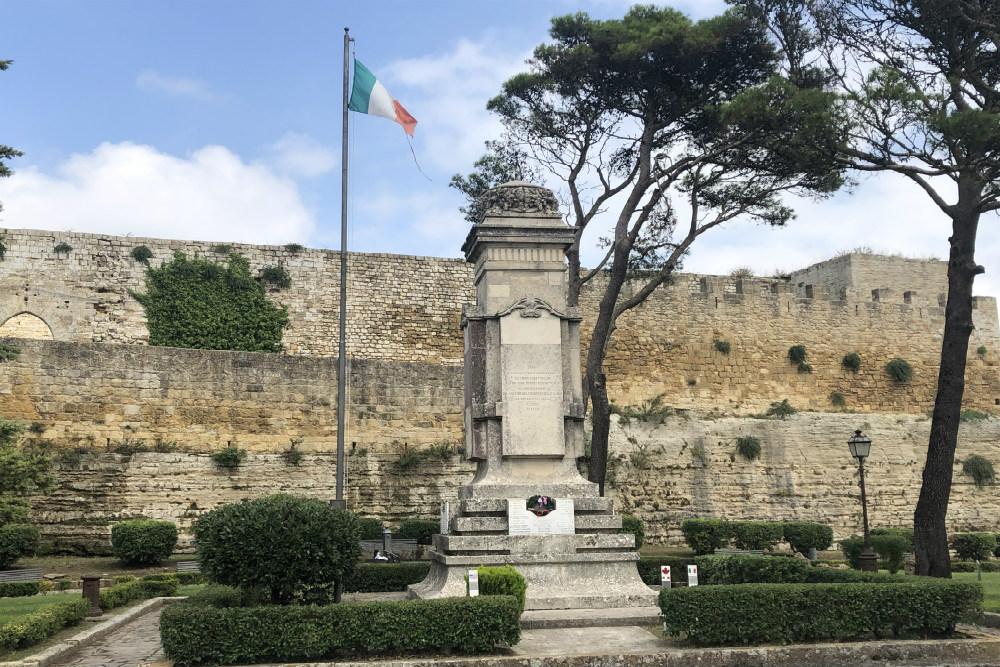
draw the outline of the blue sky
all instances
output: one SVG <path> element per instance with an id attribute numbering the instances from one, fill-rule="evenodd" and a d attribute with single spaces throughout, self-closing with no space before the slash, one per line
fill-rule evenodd
<path id="1" fill-rule="evenodd" d="M 468 173 L 486 141 L 499 135 L 499 124 L 484 109 L 505 79 L 522 69 L 533 47 L 545 40 L 550 17 L 583 10 L 598 18 L 619 18 L 631 3 L 614 0 L 553 0 L 362 2 L 207 0 L 0 0 L 0 58 L 16 60 L 0 77 L 0 142 L 26 152 L 12 163 L 16 175 L 0 182 L 0 226 L 205 240 L 304 245 L 339 249 L 343 28 L 350 27 L 356 53 L 419 122 L 412 145 L 426 178 L 417 170 L 401 127 L 381 118 L 351 113 L 350 250 L 457 257 L 468 227 L 458 210 L 462 197 L 447 185 L 454 172 Z M 781 231 L 736 222 L 699 239 L 684 270 L 723 274 L 744 265 L 763 275 L 799 268 L 858 246 L 913 256 L 947 256 L 948 222 L 915 187 L 895 176 L 868 178 L 853 192 L 822 203 L 796 202 L 799 218 Z M 977 257 L 988 273 L 977 280 L 976 294 L 1000 295 L 1000 249 L 993 216 L 982 223 Z M 723 0 L 683 0 L 672 5 L 698 19 L 724 10 Z M 584 264 L 599 261 L 595 228 Z"/>

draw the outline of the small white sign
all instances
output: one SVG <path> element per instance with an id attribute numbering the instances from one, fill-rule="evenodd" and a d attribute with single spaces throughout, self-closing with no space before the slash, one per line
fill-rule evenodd
<path id="1" fill-rule="evenodd" d="M 468 573 L 469 589 L 469 597 L 475 597 L 479 595 L 478 576 L 478 571 L 474 569 L 470 569 Z"/>
<path id="2" fill-rule="evenodd" d="M 450 514 L 450 503 L 447 501 L 441 501 L 440 528 L 440 534 L 445 535 L 449 534 Z"/>
<path id="3" fill-rule="evenodd" d="M 687 565 L 688 575 L 688 586 L 698 586 L 698 571 L 696 565 Z"/>
<path id="4" fill-rule="evenodd" d="M 670 566 L 663 565 L 665 566 L 661 566 L 661 586 L 667 588 L 671 588 L 671 570 Z"/>

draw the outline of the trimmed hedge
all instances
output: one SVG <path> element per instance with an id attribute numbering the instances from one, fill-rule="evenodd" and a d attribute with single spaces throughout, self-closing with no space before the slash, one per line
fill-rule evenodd
<path id="1" fill-rule="evenodd" d="M 365 593 L 405 591 L 407 586 L 424 580 L 431 569 L 428 561 L 418 562 L 388 563 L 359 563 L 352 574 L 345 578 L 344 585 L 344 592 L 361 592 Z"/>
<path id="2" fill-rule="evenodd" d="M 699 555 L 710 554 L 716 549 L 725 547 L 729 542 L 731 536 L 730 523 L 721 519 L 685 519 L 681 525 L 681 530 L 688 545 Z"/>
<path id="3" fill-rule="evenodd" d="M 204 663 L 225 665 L 267 662 L 305 662 L 332 657 L 344 651 L 366 654 L 405 651 L 451 651 L 470 653 L 493 651 L 497 644 L 515 645 L 520 638 L 518 601 L 508 596 L 336 604 L 323 607 L 307 606 L 217 607 L 198 602 L 196 596 L 190 600 L 169 606 L 163 611 L 160 621 L 160 635 L 166 657 L 180 666 Z"/>
<path id="4" fill-rule="evenodd" d="M 38 643 L 66 626 L 75 624 L 87 617 L 90 607 L 89 601 L 82 598 L 42 606 L 35 611 L 10 622 L 0 628 L 0 648 L 7 650 L 14 650 L 31 646 Z"/>
<path id="5" fill-rule="evenodd" d="M 432 541 L 432 536 L 440 532 L 440 522 L 428 520 L 409 520 L 401 523 L 398 534 L 394 536 L 403 539 L 412 539 L 417 541 L 417 544 L 424 545 L 430 545 Z"/>
<path id="6" fill-rule="evenodd" d="M 519 605 L 519 614 L 524 612 L 527 584 L 523 576 L 510 565 L 506 565 L 499 567 L 481 567 L 477 568 L 479 579 L 479 593 L 483 596 L 510 596 L 515 598 Z"/>
<path id="7" fill-rule="evenodd" d="M 807 578 L 806 571 L 811 568 L 808 561 L 779 556 L 722 554 L 698 557 L 694 560 L 699 569 L 699 584 L 710 585 L 720 585 L 762 583 L 804 583 Z"/>
<path id="8" fill-rule="evenodd" d="M 977 564 L 974 562 L 956 562 L 954 560 L 951 564 L 951 568 L 952 572 L 977 572 Z M 987 573 L 1000 571 L 1000 563 L 989 561 L 980 561 L 980 570 Z"/>
<path id="9" fill-rule="evenodd" d="M 7 569 L 22 557 L 32 556 L 37 552 L 40 540 L 40 532 L 38 528 L 32 525 L 2 525 L 0 529 L 0 569 Z"/>
<path id="10" fill-rule="evenodd" d="M 645 539 L 645 525 L 642 519 L 636 517 L 626 516 L 622 516 L 622 525 L 620 533 L 633 533 L 635 536 L 635 548 L 638 549 L 643 546 Z"/>
<path id="11" fill-rule="evenodd" d="M 174 523 L 166 521 L 136 519 L 113 524 L 111 532 L 112 553 L 122 564 L 134 566 L 145 566 L 156 565 L 171 555 L 178 539 L 178 532 Z"/>
<path id="12" fill-rule="evenodd" d="M 983 593 L 979 584 L 927 578 L 896 583 L 833 584 L 758 584 L 687 587 L 660 591 L 659 604 L 666 635 L 677 636 L 684 633 L 689 641 L 701 647 L 732 644 L 787 643 L 837 639 L 850 639 L 914 633 L 948 633 L 965 616 L 980 611 Z"/>
<path id="13" fill-rule="evenodd" d="M 912 532 L 902 529 L 883 529 L 887 532 L 876 534 L 874 529 L 871 533 L 871 543 L 873 549 L 879 557 L 879 568 L 894 573 L 904 569 L 904 554 L 912 550 Z M 841 540 L 840 548 L 851 567 L 855 569 L 860 569 L 860 557 L 864 548 L 863 537 L 854 536 Z"/>
<path id="14" fill-rule="evenodd" d="M 730 532 L 734 546 L 738 549 L 745 550 L 770 550 L 779 542 L 783 540 L 783 524 L 776 522 L 750 521 L 730 522 Z"/>
<path id="15" fill-rule="evenodd" d="M 176 593 L 179 583 L 177 576 L 173 574 L 150 574 L 140 580 L 121 583 L 99 591 L 100 598 L 99 605 L 102 610 L 106 610 L 121 606 L 137 600 L 141 600 L 156 597 L 167 597 L 172 596 Z"/>
<path id="16" fill-rule="evenodd" d="M 37 595 L 41 590 L 43 581 L 34 581 L 32 582 L 0 582 L 0 598 L 13 597 L 22 597 Z"/>
<path id="17" fill-rule="evenodd" d="M 833 531 L 831 527 L 823 524 L 808 522 L 785 522 L 782 526 L 784 540 L 789 543 L 793 551 L 809 556 L 809 548 L 814 548 L 818 551 L 828 550 L 833 542 Z"/>
<path id="18" fill-rule="evenodd" d="M 378 540 L 382 539 L 383 533 L 383 525 L 381 520 L 374 518 L 358 518 L 359 540 Z"/>

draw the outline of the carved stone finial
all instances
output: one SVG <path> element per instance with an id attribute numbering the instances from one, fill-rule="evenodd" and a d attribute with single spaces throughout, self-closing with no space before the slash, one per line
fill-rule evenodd
<path id="1" fill-rule="evenodd" d="M 492 216 L 527 215 L 539 215 L 548 216 L 559 215 L 558 202 L 551 190 L 522 181 L 511 181 L 491 189 L 479 197 L 478 204 L 480 215 L 480 223 L 487 217 Z"/>

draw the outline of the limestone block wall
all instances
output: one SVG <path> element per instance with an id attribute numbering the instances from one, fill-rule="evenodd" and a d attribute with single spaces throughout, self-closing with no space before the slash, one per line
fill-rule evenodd
<path id="1" fill-rule="evenodd" d="M 619 404 L 636 404 L 662 393 L 666 402 L 686 409 L 747 414 L 765 411 L 771 402 L 787 398 L 798 408 L 829 409 L 832 391 L 843 394 L 849 410 L 924 413 L 932 406 L 944 313 L 938 297 L 946 291 L 945 263 L 850 253 L 796 272 L 786 279 L 734 280 L 728 277 L 682 274 L 638 308 L 622 317 L 610 347 L 607 366 L 610 390 Z M 8 251 L 0 266 L 0 335 L 46 338 L 46 327 L 56 341 L 144 344 L 148 338 L 143 312 L 128 290 L 143 290 L 145 266 L 131 259 L 131 249 L 144 244 L 153 251 L 152 264 L 169 260 L 175 249 L 224 259 L 212 243 L 6 229 Z M 347 352 L 352 359 L 423 363 L 451 367 L 462 365 L 461 306 L 474 301 L 471 266 L 457 259 L 350 253 Z M 336 354 L 339 304 L 339 253 L 324 250 L 233 244 L 232 248 L 248 257 L 254 271 L 281 264 L 291 276 L 292 287 L 271 292 L 271 299 L 289 306 L 290 324 L 283 337 L 285 356 L 330 358 Z M 1000 331 L 995 298 L 978 297 L 965 396 L 968 407 L 988 412 L 1000 406 Z M 581 294 L 582 344 L 587 344 L 602 285 L 597 278 Z M 883 370 L 886 363 L 897 356 L 908 361 L 915 370 L 914 380 L 906 386 L 893 385 Z M 786 359 L 791 345 L 806 345 L 813 374 L 800 373 Z M 857 376 L 842 370 L 839 363 L 848 352 L 861 354 L 863 366 Z M 729 356 L 713 350 L 716 339 L 730 343 Z M 52 248 L 63 241 L 74 248 L 58 256 Z M 988 350 L 982 359 L 974 352 L 982 345 Z"/>
<path id="2" fill-rule="evenodd" d="M 865 467 L 870 515 L 873 526 L 912 526 L 930 420 L 918 416 L 882 414 L 862 415 L 803 413 L 783 421 L 733 417 L 713 419 L 674 417 L 661 426 L 634 422 L 627 427 L 616 427 L 611 441 L 616 512 L 644 518 L 649 542 L 681 545 L 680 522 L 689 517 L 719 517 L 735 520 L 808 520 L 831 524 L 837 540 L 860 531 L 861 519 L 856 465 L 845 444 L 855 428 L 862 428 L 873 440 L 872 456 Z M 58 464 L 56 489 L 51 495 L 32 499 L 36 518 L 47 538 L 106 547 L 112 522 L 143 516 L 174 521 L 181 527 L 181 547 L 191 548 L 191 523 L 204 512 L 229 502 L 281 492 L 326 499 L 334 496 L 336 463 L 333 454 L 307 454 L 297 466 L 288 465 L 278 454 L 252 454 L 232 473 L 217 467 L 206 453 L 141 453 L 130 457 L 106 453 L 88 453 L 75 462 Z M 355 451 L 346 458 L 346 496 L 351 510 L 392 523 L 408 518 L 436 519 L 440 501 L 457 499 L 458 487 L 471 480 L 475 467 L 455 454 L 400 467 L 400 454 Z M 979 491 L 961 472 L 960 460 L 975 453 L 1000 461 L 1000 419 L 962 424 L 948 519 L 950 532 L 977 530 L 1000 532 L 1000 497 L 994 485 Z M 755 435 L 762 441 L 762 458 L 752 463 L 734 455 L 736 436 Z"/>
<path id="3" fill-rule="evenodd" d="M 212 452 L 232 444 L 253 451 L 281 452 L 289 447 L 291 438 L 301 439 L 303 452 L 330 452 L 336 449 L 336 358 L 198 350 L 115 344 L 8 339 L 22 349 L 17 359 L 0 365 L 0 416 L 42 423 L 59 448 L 86 446 L 89 450 L 110 451 L 127 439 L 173 440 L 185 451 Z M 347 442 L 372 451 L 402 451 L 403 447 L 462 441 L 462 369 L 452 366 L 354 359 L 349 365 Z"/>

